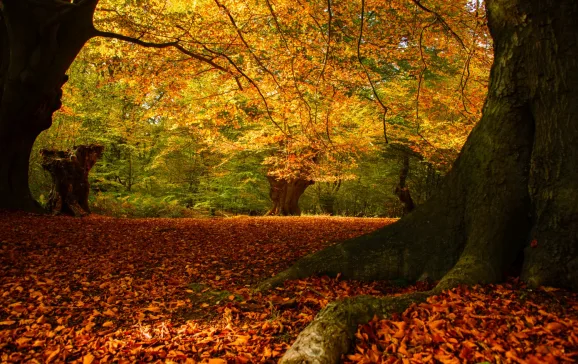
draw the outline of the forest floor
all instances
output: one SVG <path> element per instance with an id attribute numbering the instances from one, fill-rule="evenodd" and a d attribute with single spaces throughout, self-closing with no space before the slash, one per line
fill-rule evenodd
<path id="1" fill-rule="evenodd" d="M 338 298 L 363 294 L 388 295 L 432 288 L 424 285 L 402 287 L 402 282 L 358 282 L 322 277 L 287 282 L 285 286 L 263 294 L 250 290 L 256 283 L 286 268 L 299 257 L 339 241 L 372 231 L 394 221 L 390 219 L 333 218 L 326 217 L 195 219 L 120 219 L 92 216 L 83 219 L 0 213 L 0 362 L 33 362 L 126 363 L 159 361 L 163 362 L 244 363 L 277 362 L 299 333 L 327 303 Z M 458 363 L 470 362 L 515 363 L 573 362 L 578 360 L 578 294 L 548 288 L 529 290 L 514 279 L 503 285 L 461 287 L 432 298 L 388 320 L 374 320 L 358 329 L 355 347 L 342 361 L 346 363 L 423 363 L 427 362 Z"/>

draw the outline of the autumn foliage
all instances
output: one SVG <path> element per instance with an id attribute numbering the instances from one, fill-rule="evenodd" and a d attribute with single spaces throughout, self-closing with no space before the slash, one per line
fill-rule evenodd
<path id="1" fill-rule="evenodd" d="M 482 1 L 435 2 L 423 8 L 417 1 L 256 1 L 199 0 L 147 1 L 146 7 L 139 1 L 100 0 L 94 15 L 95 37 L 88 42 L 69 69 L 70 81 L 64 86 L 63 109 L 55 115 L 53 127 L 40 136 L 36 147 L 66 149 L 76 144 L 104 144 L 106 153 L 94 171 L 93 189 L 116 197 L 139 193 L 184 205 L 224 205 L 232 211 L 230 199 L 238 199 L 261 214 L 276 209 L 265 201 L 268 193 L 254 192 L 261 186 L 268 187 L 267 177 L 290 184 L 297 180 L 317 182 L 316 188 L 328 190 L 331 184 L 343 184 L 341 195 L 357 181 L 373 178 L 359 165 L 379 159 L 387 161 L 391 170 L 394 158 L 384 155 L 390 146 L 401 146 L 412 155 L 412 164 L 422 163 L 445 173 L 481 115 L 493 53 Z M 36 198 L 46 194 L 40 170 L 33 165 L 33 191 Z M 349 215 L 375 215 L 358 209 Z M 393 185 L 380 181 L 388 192 Z M 206 197 L 218 188 L 215 198 Z M 418 184 L 409 182 L 410 190 Z"/>

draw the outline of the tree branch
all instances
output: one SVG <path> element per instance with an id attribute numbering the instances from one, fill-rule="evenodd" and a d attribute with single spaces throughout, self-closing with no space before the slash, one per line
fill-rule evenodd
<path id="1" fill-rule="evenodd" d="M 411 0 L 414 4 L 424 11 L 433 15 L 434 15 L 436 20 L 439 21 L 443 28 L 448 32 L 456 39 L 463 49 L 467 50 L 467 48 L 464 43 L 463 41 L 455 31 L 451 28 L 440 14 L 428 8 L 421 4 L 420 0 Z"/>
<path id="2" fill-rule="evenodd" d="M 376 90 L 375 86 L 367 69 L 362 61 L 361 52 L 361 45 L 363 38 L 364 19 L 365 5 L 365 0 L 361 0 L 360 30 L 359 33 L 357 45 L 357 55 L 358 61 L 366 76 L 372 89 L 373 94 L 376 98 L 379 104 L 383 108 L 382 118 L 383 132 L 386 145 L 388 143 L 387 130 L 386 117 L 389 109 L 382 101 Z"/>
<path id="3" fill-rule="evenodd" d="M 281 89 L 282 88 L 277 79 L 275 75 L 264 65 L 259 57 L 255 54 L 243 35 L 241 30 L 238 26 L 236 21 L 229 10 L 225 5 L 221 3 L 217 0 L 214 0 L 218 7 L 222 9 L 225 13 L 229 19 L 231 23 L 235 29 L 239 37 L 257 64 L 267 73 L 271 76 L 277 86 Z"/>
<path id="4" fill-rule="evenodd" d="M 221 66 L 216 63 L 211 59 L 190 51 L 185 48 L 177 41 L 161 43 L 149 42 L 136 38 L 115 33 L 111 32 L 105 32 L 94 29 L 93 35 L 102 37 L 120 40 L 139 45 L 144 47 L 153 48 L 174 48 L 178 50 L 182 53 L 187 55 L 195 59 L 208 64 L 221 71 L 232 75 L 231 71 Z"/>

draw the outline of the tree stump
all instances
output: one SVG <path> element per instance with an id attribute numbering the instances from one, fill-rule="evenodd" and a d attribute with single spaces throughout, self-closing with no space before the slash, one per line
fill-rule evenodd
<path id="1" fill-rule="evenodd" d="M 72 147 L 72 150 L 61 151 L 44 149 L 40 151 L 42 158 L 42 167 L 51 174 L 53 185 L 49 197 L 47 207 L 50 212 L 54 214 L 58 214 L 76 216 L 84 216 L 90 214 L 90 210 L 88 204 L 89 188 L 88 175 L 91 169 L 102 154 L 104 146 L 91 144 Z"/>

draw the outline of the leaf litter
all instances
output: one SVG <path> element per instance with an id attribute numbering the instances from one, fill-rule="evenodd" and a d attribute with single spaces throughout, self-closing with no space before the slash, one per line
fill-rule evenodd
<path id="1" fill-rule="evenodd" d="M 554 363 L 573 363 L 578 361 L 578 294 L 547 287 L 534 290 L 528 288 L 516 279 L 509 279 L 506 284 L 468 287 L 462 286 L 431 297 L 424 303 L 414 304 L 404 312 L 383 320 L 375 318 L 368 324 L 360 326 L 356 334 L 355 353 L 348 354 L 345 363 L 514 363 L 527 364 Z"/>
<path id="2" fill-rule="evenodd" d="M 340 298 L 364 294 L 382 295 L 429 289 L 427 284 L 405 287 L 379 282 L 342 281 L 337 278 L 317 277 L 287 282 L 284 286 L 266 293 L 254 293 L 250 287 L 288 267 L 298 258 L 336 242 L 373 231 L 396 220 L 321 217 L 201 219 L 120 219 L 92 216 L 83 219 L 40 216 L 18 213 L 1 213 L 0 218 L 0 362 L 23 362 L 132 363 L 136 362 L 223 363 L 276 363 L 299 333 L 328 302 Z M 520 286 L 494 286 L 490 288 L 458 289 L 430 299 L 424 306 L 415 305 L 392 321 L 375 320 L 359 328 L 355 351 L 344 357 L 345 363 L 381 362 L 398 363 L 439 362 L 455 363 L 498 358 L 503 362 L 532 362 L 531 355 L 552 362 L 576 359 L 576 322 L 577 296 L 563 291 L 530 291 Z M 483 311 L 483 306 L 491 303 L 491 311 Z M 516 334 L 508 336 L 509 329 L 517 328 Z"/>

